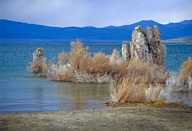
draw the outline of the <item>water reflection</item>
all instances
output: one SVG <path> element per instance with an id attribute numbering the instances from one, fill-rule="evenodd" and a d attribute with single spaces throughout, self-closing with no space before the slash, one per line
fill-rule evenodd
<path id="1" fill-rule="evenodd" d="M 106 84 L 88 84 L 70 83 L 66 83 L 64 84 L 60 84 L 58 88 L 59 106 L 60 110 L 66 109 L 66 103 L 68 103 L 69 109 L 73 110 L 77 110 L 95 108 L 100 108 L 102 107 L 101 103 L 108 100 L 108 95 L 109 97 L 108 90 L 108 85 Z"/>
<path id="2" fill-rule="evenodd" d="M 33 89 L 34 93 L 35 91 L 35 98 L 39 99 L 39 103 L 43 103 L 41 102 L 43 98 L 43 96 L 44 88 L 43 87 L 37 88 Z"/>
<path id="3" fill-rule="evenodd" d="M 40 109 L 39 106 L 44 108 L 42 109 L 46 111 L 46 108 L 50 108 L 53 110 L 74 110 L 91 109 L 96 108 L 94 109 L 99 109 L 108 108 L 104 106 L 101 104 L 109 100 L 108 85 L 109 84 L 84 84 L 80 83 L 60 82 L 54 82 L 54 86 L 53 87 L 45 88 L 41 87 L 35 88 L 33 89 L 34 99 L 36 99 L 35 103 L 38 104 L 38 109 Z"/>

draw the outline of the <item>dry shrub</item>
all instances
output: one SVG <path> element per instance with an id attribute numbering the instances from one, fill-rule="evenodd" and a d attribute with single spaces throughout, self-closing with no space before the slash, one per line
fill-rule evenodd
<path id="1" fill-rule="evenodd" d="M 127 66 L 120 56 L 118 51 L 115 49 L 114 48 L 112 55 L 108 56 L 107 56 L 103 53 L 102 52 L 96 53 L 94 55 L 92 59 L 91 58 L 91 62 L 88 66 L 88 72 L 92 74 L 101 74 L 99 75 L 109 74 L 113 76 L 114 78 L 115 74 L 120 74 L 121 72 L 125 72 L 125 71 L 127 67 Z"/>
<path id="2" fill-rule="evenodd" d="M 111 75 L 106 75 L 108 74 L 101 75 L 97 73 L 96 75 L 94 74 L 89 74 L 85 72 L 84 73 L 80 72 L 82 73 L 78 72 L 75 72 L 73 76 L 74 77 L 73 80 L 74 82 L 87 83 L 110 83 L 108 82 L 112 81 L 112 79 Z"/>
<path id="3" fill-rule="evenodd" d="M 119 52 L 115 49 L 114 48 L 112 55 L 108 58 L 110 58 L 110 61 L 109 68 L 110 66 L 109 71 L 110 73 L 116 76 L 119 75 L 121 77 L 125 75 L 126 75 L 127 65 L 127 63 L 123 60 L 124 59 L 120 57 Z"/>
<path id="4" fill-rule="evenodd" d="M 71 52 L 69 53 L 68 62 L 70 65 L 70 70 L 73 72 L 77 71 L 79 72 L 83 72 L 87 70 L 87 66 L 90 62 L 91 60 L 91 56 L 90 58 L 91 54 L 87 52 L 89 51 L 88 50 L 89 48 L 87 47 L 83 48 L 83 44 L 78 41 L 79 42 L 74 43 L 76 42 L 72 42 L 71 44 L 72 48 L 71 46 Z"/>
<path id="5" fill-rule="evenodd" d="M 51 70 L 49 70 L 48 75 L 49 73 L 48 77 L 52 80 L 56 81 L 60 81 L 71 82 L 73 78 L 73 76 L 70 70 L 65 67 L 61 66 L 54 65 L 56 66 L 51 68 L 53 69 Z M 54 66 L 53 64 L 52 66 Z"/>
<path id="6" fill-rule="evenodd" d="M 68 54 L 64 52 L 62 52 L 62 53 L 58 55 L 59 64 L 66 64 L 68 59 Z"/>
<path id="7" fill-rule="evenodd" d="M 101 75 L 103 75 L 107 73 L 111 73 L 109 71 L 110 67 L 109 66 L 109 61 L 110 61 L 108 57 L 107 56 L 106 57 L 104 53 L 100 52 L 99 53 L 95 53 L 93 58 L 92 58 L 90 63 L 88 65 L 88 72 L 92 74 L 97 74 L 97 73 Z"/>
<path id="8" fill-rule="evenodd" d="M 88 47 L 84 48 L 83 47 L 82 43 L 81 43 L 78 41 L 77 43 L 73 42 L 71 44 L 71 51 L 69 54 L 64 52 L 58 55 L 59 65 L 55 65 L 54 62 L 50 62 L 49 77 L 51 80 L 60 81 L 75 81 L 78 75 L 77 76 L 77 72 L 83 74 L 87 71 L 87 68 L 91 60 L 90 53 L 88 53 Z M 85 75 L 81 75 L 79 76 L 85 77 Z"/>
<path id="9" fill-rule="evenodd" d="M 167 78 L 169 77 L 169 72 L 164 69 L 155 64 L 150 66 L 149 65 L 148 63 L 142 60 L 132 59 L 131 59 L 128 66 L 127 70 L 127 74 L 132 78 L 137 78 L 141 76 L 142 76 L 142 80 L 143 82 L 148 83 L 165 83 Z M 141 80 L 139 81 L 140 83 L 141 81 Z"/>
<path id="10" fill-rule="evenodd" d="M 71 45 L 71 51 L 68 53 L 70 54 L 63 52 L 62 53 L 58 55 L 59 63 L 59 64 L 63 65 L 67 63 L 71 64 L 70 65 L 69 70 L 70 68 L 71 72 L 75 73 L 76 71 L 81 72 L 83 72 L 87 70 L 87 66 L 91 61 L 91 53 L 88 53 L 88 49 L 90 48 L 87 47 L 83 48 L 83 44 L 81 42 L 77 41 L 78 42 L 72 42 Z"/>
<path id="11" fill-rule="evenodd" d="M 167 93 L 168 94 L 167 98 L 167 102 L 189 105 L 190 107 L 192 104 L 191 102 L 192 100 L 191 94 L 192 90 L 192 61 L 190 57 L 189 57 L 187 61 L 184 62 L 181 66 L 180 70 L 180 74 L 178 75 L 173 75 L 166 81 Z"/>
<path id="12" fill-rule="evenodd" d="M 180 77 L 181 75 L 180 79 L 184 79 L 184 83 L 187 83 L 189 81 L 189 77 L 191 77 L 192 79 L 192 61 L 190 57 L 188 57 L 188 60 L 184 62 L 181 66 L 180 71 Z"/>
<path id="13" fill-rule="evenodd" d="M 162 99 L 161 96 L 162 95 L 161 92 L 163 92 L 164 94 L 165 89 L 164 84 L 160 84 L 158 83 L 156 84 L 148 84 L 145 89 L 146 100 L 148 101 L 152 100 L 153 101 L 160 101 Z"/>
<path id="14" fill-rule="evenodd" d="M 112 81 L 113 81 L 113 79 L 111 75 L 110 74 L 106 74 L 102 75 L 98 74 L 96 76 L 97 83 L 108 83 Z"/>
<path id="15" fill-rule="evenodd" d="M 96 81 L 95 76 L 92 75 L 85 72 L 83 73 L 84 72 L 79 73 L 81 72 L 76 72 L 74 73 L 74 77 L 73 81 L 83 83 L 96 83 Z"/>
<path id="16" fill-rule="evenodd" d="M 103 53 L 101 52 L 95 53 L 93 57 L 91 57 L 91 53 L 88 52 L 88 47 L 84 48 L 82 43 L 78 41 L 76 42 L 72 42 L 71 45 L 71 50 L 69 54 L 64 52 L 58 55 L 59 63 L 59 65 L 57 65 L 52 66 L 55 68 L 50 68 L 49 75 L 52 80 L 65 81 L 66 81 L 66 77 L 63 76 L 69 76 L 70 72 L 70 76 L 74 76 L 68 78 L 74 78 L 70 81 L 79 82 L 90 82 L 99 83 L 103 82 L 105 83 L 111 81 L 112 81 L 112 77 L 115 77 L 117 73 L 125 73 L 126 68 L 127 66 L 120 56 L 118 51 L 116 49 L 114 50 L 112 55 L 111 56 L 107 56 Z M 67 67 L 62 69 L 58 66 L 60 65 Z M 65 72 L 66 69 L 70 71 Z"/>
<path id="17" fill-rule="evenodd" d="M 137 77 L 137 78 L 127 75 L 128 76 L 124 76 L 122 81 L 117 81 L 111 82 L 111 84 L 109 90 L 109 91 L 111 98 L 112 103 L 124 102 L 128 101 L 133 102 L 146 102 L 150 100 L 154 101 L 158 101 L 161 100 L 161 92 L 165 90 L 164 89 L 163 85 L 159 84 L 148 84 L 140 81 L 143 81 L 144 77 Z"/>
<path id="18" fill-rule="evenodd" d="M 137 84 L 139 79 L 141 78 L 138 78 L 134 80 L 131 77 L 127 76 L 126 78 L 125 76 L 121 82 L 112 82 L 109 89 L 110 94 L 112 99 L 111 100 L 113 103 L 129 101 L 134 102 L 145 102 L 146 100 L 145 91 L 144 89 L 145 85 L 146 84 L 142 83 Z"/>
<path id="19" fill-rule="evenodd" d="M 73 78 L 72 72 L 68 69 L 68 65 L 66 64 L 61 64 L 57 65 L 59 64 L 54 64 L 55 62 L 55 58 L 51 59 L 49 61 L 49 66 L 48 75 L 49 79 L 56 81 L 60 81 L 71 82 Z M 59 63 L 63 62 L 65 61 L 59 61 Z M 61 54 L 63 54 L 62 52 Z M 63 58 L 62 60 L 64 60 Z"/>
<path id="20" fill-rule="evenodd" d="M 168 80 L 167 78 L 166 85 L 167 86 L 170 93 L 170 98 L 171 98 L 173 93 L 174 95 L 177 92 L 185 92 L 187 93 L 192 91 L 192 61 L 190 57 L 189 57 L 187 61 L 182 64 L 180 70 L 180 74 L 178 75 L 172 75 Z"/>
<path id="21" fill-rule="evenodd" d="M 47 75 L 48 67 L 46 63 L 46 59 L 44 57 L 42 61 L 34 61 L 28 64 L 30 65 L 27 67 L 27 70 L 31 72 L 33 76 L 34 75 L 37 75 L 39 77 L 46 77 Z"/>
<path id="22" fill-rule="evenodd" d="M 142 60 L 131 59 L 127 68 L 126 69 L 126 75 L 124 75 L 117 80 L 111 83 L 110 88 L 110 93 L 112 100 L 113 103 L 128 101 L 135 102 L 145 102 L 149 100 L 156 100 L 154 101 L 160 100 L 160 95 L 162 90 L 163 91 L 164 90 L 163 86 L 158 83 L 165 83 L 166 80 L 169 76 L 168 72 L 160 67 L 156 65 L 149 66 L 149 64 Z"/>
<path id="23" fill-rule="evenodd" d="M 181 67 L 182 67 L 180 71 L 180 76 L 169 76 L 168 72 L 161 68 L 155 65 L 150 66 L 146 63 L 141 60 L 136 60 L 132 59 L 129 63 L 127 70 L 127 76 L 123 76 L 123 77 L 122 81 L 116 81 L 111 84 L 110 88 L 110 92 L 112 100 L 111 100 L 113 103 L 118 102 L 130 101 L 135 102 L 145 102 L 150 100 L 155 101 L 159 101 L 155 104 L 158 106 L 164 106 L 163 100 L 165 102 L 171 102 L 180 103 L 181 101 L 185 103 L 185 104 L 189 104 L 191 102 L 191 98 L 190 97 L 189 99 L 187 95 L 191 93 L 190 92 L 192 88 L 191 80 L 191 69 L 192 61 L 189 57 L 188 61 L 184 62 Z M 187 101 L 184 99 L 188 98 L 189 100 Z M 138 96 L 139 92 L 141 94 Z"/>

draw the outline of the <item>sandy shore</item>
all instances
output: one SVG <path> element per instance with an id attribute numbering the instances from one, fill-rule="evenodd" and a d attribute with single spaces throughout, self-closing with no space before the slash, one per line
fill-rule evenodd
<path id="1" fill-rule="evenodd" d="M 8 130 L 9 131 L 39 131 L 43 130 L 47 131 L 64 130 L 70 131 L 71 130 L 79 130 L 86 131 L 84 130 L 104 131 L 108 130 L 112 131 L 131 130 L 148 130 L 146 131 L 153 130 L 176 130 L 180 131 L 187 130 L 192 130 L 192 107 L 157 107 L 135 106 L 129 107 L 118 107 L 109 109 L 99 110 L 94 110 L 72 111 L 46 112 L 44 113 L 32 113 L 10 114 L 0 114 L 0 131 Z"/>

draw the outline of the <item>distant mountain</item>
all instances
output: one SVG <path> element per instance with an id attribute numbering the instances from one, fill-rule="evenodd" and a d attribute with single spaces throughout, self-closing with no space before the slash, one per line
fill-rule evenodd
<path id="1" fill-rule="evenodd" d="M 185 20 L 181 22 L 179 23 L 181 24 L 192 24 L 192 20 Z"/>
<path id="2" fill-rule="evenodd" d="M 187 37 L 192 37 L 192 20 L 187 20 L 177 23 L 171 23 L 164 25 L 151 20 L 140 21 L 140 22 L 129 25 L 118 26 L 110 26 L 101 28 L 91 27 L 92 26 L 84 27 L 66 27 L 62 28 L 56 27 L 50 27 L 41 25 L 29 24 L 25 23 L 6 20 L 0 20 L 0 42 L 6 42 L 6 40 L 10 41 L 25 40 L 39 41 L 58 42 L 68 42 L 73 41 L 78 39 L 82 41 L 83 42 L 115 42 L 113 43 L 120 42 L 124 41 L 131 40 L 131 36 L 132 32 L 136 26 L 141 25 L 143 30 L 145 30 L 147 26 L 153 28 L 155 24 L 156 25 L 158 26 L 162 39 L 169 39 Z"/>

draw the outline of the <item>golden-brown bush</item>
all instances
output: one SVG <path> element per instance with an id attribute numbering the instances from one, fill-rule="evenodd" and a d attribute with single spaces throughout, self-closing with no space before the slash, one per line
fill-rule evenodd
<path id="1" fill-rule="evenodd" d="M 30 65 L 27 67 L 27 70 L 31 72 L 33 76 L 34 75 L 37 75 L 39 77 L 46 77 L 47 75 L 48 67 L 46 63 L 46 60 L 43 60 L 43 61 L 39 63 L 40 62 L 36 62 L 34 61 L 28 64 Z"/>
<path id="2" fill-rule="evenodd" d="M 129 76 L 134 79 L 135 78 L 136 78 L 140 77 L 139 82 L 150 83 L 165 83 L 167 78 L 169 77 L 169 72 L 164 69 L 155 64 L 150 66 L 147 62 L 143 61 L 144 60 L 131 59 L 128 66 L 127 71 L 126 71 Z"/>
<path id="3" fill-rule="evenodd" d="M 59 64 L 66 64 L 69 56 L 68 55 L 67 53 L 63 52 L 58 55 Z"/>
<path id="4" fill-rule="evenodd" d="M 70 70 L 65 67 L 62 66 L 52 65 L 52 69 L 53 68 L 55 69 L 49 70 L 48 75 L 49 73 L 48 77 L 52 80 L 56 81 L 60 81 L 71 82 L 73 79 L 73 74 Z"/>
<path id="5" fill-rule="evenodd" d="M 111 83 L 109 90 L 111 98 L 111 101 L 114 103 L 127 101 L 136 102 L 145 102 L 146 100 L 145 92 L 144 87 L 145 87 L 145 83 L 141 83 L 137 84 L 137 83 L 140 78 L 132 79 L 132 78 L 128 76 L 129 77 L 124 77 L 122 81 L 118 82 L 116 81 Z"/>
<path id="6" fill-rule="evenodd" d="M 79 72 L 83 72 L 87 70 L 87 65 L 90 63 L 91 59 L 91 53 L 88 53 L 88 49 L 90 48 L 87 47 L 83 48 L 83 44 L 78 41 L 76 43 L 74 42 L 71 43 L 71 52 L 69 54 L 68 58 L 68 62 L 70 65 L 70 70 L 73 72 L 77 71 Z"/>
<path id="7" fill-rule="evenodd" d="M 183 95 L 186 93 L 186 94 L 190 94 L 191 90 L 191 81 L 192 61 L 189 57 L 188 60 L 182 64 L 180 71 L 180 75 L 172 76 L 170 77 L 167 71 L 155 65 L 150 66 L 146 63 L 140 60 L 136 60 L 132 59 L 129 63 L 127 70 L 127 75 L 123 76 L 123 77 L 122 81 L 114 81 L 110 86 L 111 101 L 114 103 L 117 102 L 129 101 L 136 102 L 146 102 L 150 100 L 155 101 L 160 101 L 159 103 L 155 103 L 159 106 L 163 106 L 165 105 L 161 102 L 173 102 L 178 103 L 185 102 L 185 104 L 190 103 L 191 99 L 190 98 L 186 99 L 188 101 L 183 101 L 187 95 Z"/>
<path id="8" fill-rule="evenodd" d="M 127 66 L 128 66 L 127 63 L 123 60 L 124 59 L 120 57 L 119 52 L 115 49 L 114 48 L 112 55 L 109 56 L 110 60 L 109 68 L 110 66 L 109 71 L 110 72 L 112 72 L 110 73 L 116 76 L 119 75 L 117 76 L 122 76 L 126 74 Z"/>
<path id="9" fill-rule="evenodd" d="M 110 73 L 109 70 L 110 66 L 109 68 L 109 58 L 107 56 L 106 57 L 104 53 L 100 52 L 99 53 L 95 53 L 93 57 L 88 65 L 88 71 L 86 71 L 92 74 L 94 74 L 98 73 L 102 75 L 106 73 Z"/>
<path id="10" fill-rule="evenodd" d="M 161 100 L 160 97 L 161 91 L 164 91 L 162 84 L 156 84 L 158 83 L 153 84 L 151 83 L 147 83 L 143 82 L 144 78 L 144 76 L 139 77 L 132 77 L 131 75 L 127 75 L 122 78 L 122 81 L 115 81 L 111 82 L 110 86 L 109 91 L 111 98 L 112 103 L 123 102 L 127 101 L 136 102 L 146 102 L 149 100 L 158 101 L 156 100 Z"/>
<path id="11" fill-rule="evenodd" d="M 169 76 L 169 72 L 164 69 L 156 65 L 152 65 L 150 66 L 149 64 L 142 60 L 132 59 L 131 59 L 127 67 L 121 70 L 124 72 L 120 73 L 117 73 L 117 75 L 120 75 L 122 77 L 126 75 L 127 75 L 134 80 L 134 79 L 139 78 L 138 82 L 151 83 L 165 83 L 166 80 Z"/>
<path id="12" fill-rule="evenodd" d="M 163 89 L 163 87 L 158 83 L 165 83 L 167 78 L 169 77 L 169 73 L 167 71 L 156 65 L 149 66 L 149 64 L 142 60 L 131 59 L 126 70 L 126 76 L 125 74 L 117 79 L 117 80 L 111 83 L 110 88 L 110 93 L 112 100 L 113 103 L 126 101 L 139 102 L 145 102 L 148 100 L 159 100 L 160 93 Z"/>
<path id="13" fill-rule="evenodd" d="M 76 42 L 72 42 L 71 45 L 71 51 L 68 53 L 62 52 L 62 53 L 58 55 L 59 63 L 60 67 L 57 65 L 52 64 L 54 68 L 50 68 L 49 75 L 52 80 L 65 81 L 66 81 L 66 77 L 64 77 L 69 75 L 64 73 L 70 73 L 70 77 L 71 75 L 74 78 L 70 81 L 79 82 L 83 82 L 82 80 L 99 83 L 103 81 L 104 82 L 109 82 L 109 80 L 112 80 L 111 76 L 113 77 L 118 73 L 125 72 L 127 66 L 120 56 L 118 51 L 116 49 L 114 50 L 112 55 L 107 57 L 104 53 L 100 52 L 96 53 L 91 58 L 91 53 L 88 52 L 88 47 L 84 48 L 82 43 L 78 41 Z M 71 71 L 69 72 L 65 72 L 66 68 Z M 94 80 L 88 78 L 94 77 Z M 66 67 L 65 69 L 61 69 L 62 67 Z M 86 78 L 90 80 L 85 80 L 85 78 Z"/>
<path id="14" fill-rule="evenodd" d="M 184 62 L 181 66 L 180 71 L 180 75 L 184 80 L 185 83 L 188 82 L 190 76 L 192 79 L 192 61 L 190 57 L 188 57 L 188 60 Z"/>

